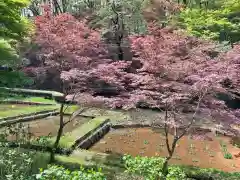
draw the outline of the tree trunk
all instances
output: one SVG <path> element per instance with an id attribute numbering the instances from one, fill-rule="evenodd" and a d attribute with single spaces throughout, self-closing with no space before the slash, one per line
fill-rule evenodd
<path id="1" fill-rule="evenodd" d="M 55 12 L 54 10 L 54 14 L 57 15 L 60 13 L 62 13 L 62 12 L 61 8 L 57 0 L 53 0 L 53 4 Z"/>
<path id="2" fill-rule="evenodd" d="M 62 9 L 63 13 L 67 12 L 67 1 L 66 0 L 62 0 Z"/>
<path id="3" fill-rule="evenodd" d="M 122 51 L 121 42 L 122 41 L 118 42 L 117 41 L 118 51 L 118 58 L 119 60 L 123 60 L 124 58 L 123 49 Z"/>
<path id="4" fill-rule="evenodd" d="M 32 11 L 34 17 L 35 16 L 39 16 L 40 14 L 40 13 L 37 8 L 32 5 L 28 8 Z"/>
<path id="5" fill-rule="evenodd" d="M 169 161 L 172 157 L 172 155 L 171 155 L 167 157 L 163 164 L 163 166 L 162 171 L 164 176 L 167 176 L 168 172 L 168 163 Z"/>
<path id="6" fill-rule="evenodd" d="M 63 133 L 64 123 L 64 117 L 63 119 L 64 113 L 64 109 L 63 111 L 64 107 L 64 105 L 62 102 L 60 110 L 60 123 L 56 139 L 51 152 L 50 159 L 50 163 L 54 162 L 55 158 L 55 152 L 59 145 L 60 140 Z"/>
<path id="7" fill-rule="evenodd" d="M 176 147 L 177 141 L 180 139 L 178 138 L 174 138 L 171 149 L 169 153 L 169 155 L 164 162 L 163 165 L 162 171 L 164 176 L 167 176 L 168 172 L 168 163 L 169 161 L 172 157 L 174 153 Z"/>

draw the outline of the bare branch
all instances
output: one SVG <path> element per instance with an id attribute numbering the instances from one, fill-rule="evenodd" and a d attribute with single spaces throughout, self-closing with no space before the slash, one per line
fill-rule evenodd
<path id="1" fill-rule="evenodd" d="M 78 93 L 75 93 L 70 102 L 73 102 L 77 94 Z M 65 112 L 70 105 L 69 103 L 64 110 L 63 113 L 65 113 Z"/>
<path id="2" fill-rule="evenodd" d="M 88 108 L 79 108 L 78 110 L 73 112 L 70 116 L 68 120 L 69 121 L 64 122 L 64 126 L 70 122 L 76 117 L 87 109 Z"/>
<path id="3" fill-rule="evenodd" d="M 166 137 L 165 141 L 166 139 L 166 144 L 169 155 L 171 154 L 171 149 L 170 148 L 169 141 L 168 137 L 169 129 L 167 122 L 168 116 L 168 111 L 166 108 L 165 112 L 165 116 L 164 121 L 165 119 L 164 125 L 165 137 Z"/>
<path id="4" fill-rule="evenodd" d="M 206 92 L 204 92 L 202 96 L 200 96 L 197 106 L 190 122 L 184 129 L 181 135 L 177 137 L 178 140 L 184 136 L 190 128 L 195 121 L 195 117 L 200 107 L 200 105 L 204 97 L 207 92 L 207 89 Z"/>

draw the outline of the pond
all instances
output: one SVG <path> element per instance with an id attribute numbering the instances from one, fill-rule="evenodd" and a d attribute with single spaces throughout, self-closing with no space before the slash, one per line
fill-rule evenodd
<path id="1" fill-rule="evenodd" d="M 191 165 L 204 168 L 215 168 L 220 170 L 232 172 L 240 170 L 240 157 L 234 156 L 240 153 L 240 149 L 236 147 L 231 144 L 231 138 L 219 135 L 217 136 L 210 132 L 207 133 L 205 132 L 203 137 L 202 135 L 194 136 L 189 135 L 185 136 L 178 142 L 174 156 L 170 162 L 170 163 L 175 164 Z M 111 131 L 100 141 L 93 146 L 90 150 L 99 152 L 110 153 L 131 154 L 129 155 L 137 156 L 137 155 L 150 157 L 155 156 L 159 156 L 163 157 L 167 155 L 167 152 L 165 144 L 165 137 L 160 130 L 154 130 L 150 128 L 125 128 L 123 129 L 116 129 Z M 233 159 L 226 159 L 229 154 L 231 154 Z M 169 136 L 170 140 L 173 138 Z"/>

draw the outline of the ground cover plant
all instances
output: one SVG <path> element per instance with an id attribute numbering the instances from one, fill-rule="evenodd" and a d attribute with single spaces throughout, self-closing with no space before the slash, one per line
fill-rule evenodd
<path id="1" fill-rule="evenodd" d="M 232 179 L 234 180 L 239 178 L 239 173 L 226 173 L 219 171 L 215 169 L 200 169 L 196 167 L 182 166 L 171 166 L 169 175 L 166 179 L 185 179 L 189 178 L 204 179 Z M 161 170 L 164 159 L 158 158 L 135 157 L 130 156 L 129 155 L 124 157 L 124 159 L 126 167 L 126 171 L 130 173 L 135 173 L 144 175 L 144 177 L 150 180 L 154 180 L 158 178 L 160 173 L 161 176 Z"/>
<path id="2" fill-rule="evenodd" d="M 29 96 L 25 97 L 27 96 L 17 96 L 13 95 L 11 98 L 11 95 L 8 94 L 6 98 L 6 96 L 2 98 L 2 100 L 7 101 L 15 101 L 30 102 L 42 103 L 49 104 L 56 104 L 56 101 L 51 99 L 47 99 L 42 97 L 37 97 Z"/>
<path id="3" fill-rule="evenodd" d="M 11 104 L 12 105 L 6 104 L 0 104 L 0 118 L 11 117 L 22 115 L 31 114 L 31 113 L 35 113 L 43 111 L 52 110 L 58 109 L 58 106 L 56 105 L 39 106 L 35 105 L 27 105 Z"/>
<path id="4" fill-rule="evenodd" d="M 101 170 L 99 171 L 89 170 L 85 170 L 82 166 L 80 170 L 76 171 L 70 171 L 61 167 L 54 166 L 50 166 L 48 169 L 42 170 L 41 170 L 39 174 L 36 175 L 36 179 L 43 180 L 56 179 L 63 180 L 74 179 L 78 180 L 82 179 L 91 180 L 106 180 L 106 178 L 102 172 L 101 174 Z"/>

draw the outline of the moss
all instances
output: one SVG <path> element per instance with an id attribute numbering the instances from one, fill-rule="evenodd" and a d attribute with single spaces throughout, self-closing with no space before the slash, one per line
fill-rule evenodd
<path id="1" fill-rule="evenodd" d="M 67 106 L 66 104 L 67 107 L 64 113 L 65 114 L 71 114 L 75 112 L 79 109 L 79 106 L 77 105 L 69 105 Z"/>
<path id="2" fill-rule="evenodd" d="M 71 169 L 78 169 L 80 165 L 81 166 L 94 168 L 101 167 L 102 169 L 103 165 L 104 164 L 99 164 L 99 163 L 93 160 L 92 161 L 92 156 L 93 156 L 98 153 L 93 153 L 89 151 L 80 150 L 76 150 L 78 151 L 74 151 L 70 156 L 57 155 L 55 158 L 57 163 L 62 165 Z"/>
<path id="3" fill-rule="evenodd" d="M 57 97 L 63 97 L 64 95 L 62 93 L 54 91 L 38 90 L 27 89 L 15 88 L 9 88 L 1 87 L 0 90 L 3 90 L 7 92 L 13 93 L 24 94 L 28 94 L 43 95 Z"/>
<path id="4" fill-rule="evenodd" d="M 21 101 L 28 102 L 34 102 L 41 103 L 52 104 L 56 104 L 56 101 L 51 99 L 47 99 L 42 97 L 29 97 L 25 98 Z"/>
<path id="5" fill-rule="evenodd" d="M 103 153 L 99 153 L 91 151 L 85 150 L 81 150 L 80 149 L 73 151 L 73 153 L 69 156 L 56 156 L 56 159 L 58 163 L 72 167 L 78 167 L 81 165 L 85 166 L 86 167 L 101 167 L 107 173 L 109 173 L 109 171 L 122 172 L 124 171 L 124 165 L 122 161 L 122 156 L 119 155 L 115 156 Z"/>
<path id="6" fill-rule="evenodd" d="M 36 152 L 35 157 L 34 155 L 32 170 L 33 173 L 37 173 L 39 172 L 39 168 L 43 168 L 43 169 L 47 168 L 48 164 L 50 160 L 50 153 L 44 152 Z"/>
<path id="7" fill-rule="evenodd" d="M 63 164 L 66 163 L 71 163 L 75 164 L 82 165 L 85 163 L 84 159 L 80 157 L 77 158 L 72 156 L 56 156 L 56 160 L 63 163 Z"/>
<path id="8" fill-rule="evenodd" d="M 17 105 L 11 104 L 13 105 L 5 104 L 0 104 L 0 118 L 11 117 L 22 115 L 26 115 L 28 114 L 35 113 L 48 110 L 53 110 L 58 108 L 58 106 L 56 105 L 36 106 L 38 105 Z"/>
<path id="9" fill-rule="evenodd" d="M 81 126 L 75 129 L 71 132 L 69 132 L 65 134 L 61 138 L 59 145 L 62 148 L 71 148 L 75 143 L 75 142 L 86 134 L 98 127 L 98 126 L 104 122 L 109 118 L 106 117 L 98 117 L 93 119 L 88 122 L 85 123 Z M 54 142 L 56 138 L 55 136 L 52 140 Z"/>
<path id="10" fill-rule="evenodd" d="M 40 103 L 51 104 L 56 104 L 56 101 L 51 99 L 47 99 L 42 97 L 36 97 L 34 96 L 30 97 L 32 96 L 27 97 L 19 96 L 12 96 L 14 97 L 6 98 L 2 99 L 2 101 L 13 101 L 28 102 Z"/>

